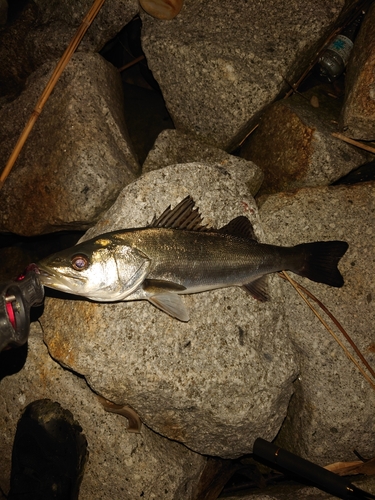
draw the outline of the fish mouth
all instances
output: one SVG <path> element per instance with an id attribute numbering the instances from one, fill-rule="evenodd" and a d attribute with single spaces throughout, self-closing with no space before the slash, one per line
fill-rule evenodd
<path id="1" fill-rule="evenodd" d="M 57 269 L 53 269 L 46 267 L 42 264 L 38 264 L 39 275 L 39 279 L 42 285 L 55 289 L 66 292 L 70 293 L 74 292 L 74 289 L 85 285 L 87 281 L 87 278 L 83 276 L 78 277 L 72 273 Z"/>

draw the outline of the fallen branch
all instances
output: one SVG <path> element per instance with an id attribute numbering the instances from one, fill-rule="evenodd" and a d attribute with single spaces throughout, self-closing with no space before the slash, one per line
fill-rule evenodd
<path id="1" fill-rule="evenodd" d="M 92 6 L 86 15 L 57 65 L 52 75 L 38 101 L 30 118 L 20 136 L 16 145 L 13 150 L 5 167 L 0 177 L 0 190 L 10 173 L 19 154 L 44 106 L 62 73 L 81 41 L 88 28 L 89 28 L 102 6 L 105 0 L 95 0 Z"/>
<path id="2" fill-rule="evenodd" d="M 371 153 L 375 154 L 375 148 L 362 143 L 362 142 L 357 141 L 350 138 L 342 134 L 337 132 L 333 132 L 332 135 L 333 136 L 350 144 L 367 151 Z"/>
<path id="3" fill-rule="evenodd" d="M 356 345 L 342 326 L 329 310 L 324 305 L 324 304 L 305 288 L 294 280 L 284 271 L 278 274 L 283 278 L 289 281 L 289 282 L 316 316 L 326 329 L 340 346 L 343 350 L 345 354 L 357 367 L 363 376 L 370 384 L 375 391 L 375 383 L 362 368 L 345 346 L 310 302 L 307 297 L 307 296 L 316 302 L 321 308 L 330 318 L 341 331 L 356 353 L 359 358 L 375 380 L 375 373 Z"/>

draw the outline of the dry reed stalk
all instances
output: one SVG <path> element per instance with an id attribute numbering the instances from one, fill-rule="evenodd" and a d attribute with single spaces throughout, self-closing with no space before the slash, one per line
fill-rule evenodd
<path id="1" fill-rule="evenodd" d="M 85 34 L 100 10 L 105 0 L 95 0 L 82 22 L 57 65 L 52 75 L 40 97 L 29 119 L 16 144 L 0 177 L 0 190 L 3 186 L 5 181 L 10 173 L 19 154 L 44 106 L 62 73 Z"/>
<path id="2" fill-rule="evenodd" d="M 136 64 L 146 58 L 144 57 L 146 56 L 142 55 L 138 57 L 134 59 L 134 60 L 119 68 L 118 71 L 121 72 Z"/>
<path id="3" fill-rule="evenodd" d="M 375 154 L 375 148 L 362 143 L 353 139 L 349 138 L 342 134 L 341 133 L 333 132 L 332 135 L 333 136 L 350 144 L 367 151 L 371 153 Z"/>
<path id="4" fill-rule="evenodd" d="M 344 351 L 345 355 L 355 364 L 362 375 L 369 383 L 375 391 L 375 383 L 362 368 L 345 346 L 309 301 L 305 293 L 314 300 L 321 306 L 322 306 L 321 302 L 301 285 L 295 281 L 284 271 L 278 274 L 289 282 L 316 316 L 322 324 Z M 374 372 L 365 359 L 362 354 L 349 336 L 324 305 L 323 310 L 328 314 L 331 319 L 334 318 L 335 325 L 340 325 L 340 330 L 344 333 L 345 337 L 349 342 L 363 363 L 370 372 L 372 376 L 374 376 Z M 301 290 L 303 290 L 303 294 Z"/>

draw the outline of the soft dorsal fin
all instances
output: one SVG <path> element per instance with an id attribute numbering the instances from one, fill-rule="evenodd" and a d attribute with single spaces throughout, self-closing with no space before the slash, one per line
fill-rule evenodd
<path id="1" fill-rule="evenodd" d="M 257 239 L 252 225 L 248 218 L 244 216 L 238 216 L 230 221 L 229 223 L 219 229 L 219 233 L 221 233 L 239 237 L 248 239 L 257 242 Z"/>
<path id="2" fill-rule="evenodd" d="M 203 224 L 202 218 L 197 208 L 195 208 L 195 202 L 190 196 L 186 196 L 173 210 L 170 205 L 158 218 L 154 217 L 149 227 L 169 228 L 193 231 L 206 231 L 210 230 L 207 226 Z"/>

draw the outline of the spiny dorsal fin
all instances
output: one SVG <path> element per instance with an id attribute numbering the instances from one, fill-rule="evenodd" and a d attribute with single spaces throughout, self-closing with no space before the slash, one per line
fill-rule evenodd
<path id="1" fill-rule="evenodd" d="M 239 237 L 248 239 L 257 242 L 257 239 L 252 225 L 248 218 L 244 216 L 238 216 L 230 221 L 229 223 L 219 229 L 218 232 L 221 233 Z"/>
<path id="2" fill-rule="evenodd" d="M 153 221 L 151 222 L 150 227 L 169 228 L 193 231 L 209 231 L 210 229 L 202 223 L 202 218 L 197 208 L 195 208 L 195 202 L 189 195 L 172 210 L 170 205 L 158 218 L 154 217 Z"/>

